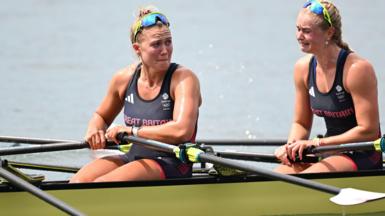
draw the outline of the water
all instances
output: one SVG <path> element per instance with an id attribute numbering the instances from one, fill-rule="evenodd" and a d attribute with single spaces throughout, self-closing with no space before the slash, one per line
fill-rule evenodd
<path id="1" fill-rule="evenodd" d="M 3 2 L 0 8 L 0 71 L 1 75 L 0 82 L 0 134 L 4 135 L 72 139 L 81 140 L 84 135 L 87 123 L 95 109 L 105 94 L 109 80 L 114 72 L 135 60 L 128 37 L 128 29 L 134 18 L 134 14 L 139 6 L 147 5 L 150 1 L 131 1 L 117 0 L 112 2 L 84 0 L 80 1 L 37 0 L 29 1 L 18 0 Z M 295 18 L 303 2 L 282 2 L 280 6 L 274 1 L 257 2 L 252 0 L 238 1 L 167 1 L 161 0 L 155 5 L 170 18 L 174 44 L 174 61 L 191 68 L 199 77 L 204 102 L 200 109 L 198 138 L 209 139 L 254 139 L 285 138 L 289 130 L 293 114 L 294 91 L 292 78 L 294 62 L 302 55 L 295 39 Z M 362 56 L 370 60 L 374 66 L 378 78 L 381 125 L 384 131 L 385 89 L 384 84 L 385 76 L 382 70 L 385 66 L 383 56 L 385 31 L 380 20 L 384 20 L 385 1 L 373 0 L 369 3 L 359 0 L 334 1 L 340 9 L 343 19 L 343 31 L 345 40 Z M 82 165 L 93 157 L 84 151 L 62 152 L 17 156 L 17 159 L 29 161 L 43 161 L 67 165 Z M 324 133 L 323 122 L 319 119 L 315 120 L 313 134 Z M 120 115 L 114 123 L 122 123 L 124 119 Z"/>

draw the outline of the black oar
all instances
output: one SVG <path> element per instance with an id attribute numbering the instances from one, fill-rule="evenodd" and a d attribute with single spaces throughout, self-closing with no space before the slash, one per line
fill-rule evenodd
<path id="1" fill-rule="evenodd" d="M 215 145 L 224 146 L 228 146 L 226 145 L 233 146 L 231 145 L 237 146 L 241 145 L 250 146 L 279 146 L 285 144 L 286 142 L 285 140 L 273 139 L 267 139 L 265 140 L 197 140 L 196 143 L 199 144 L 204 144 L 212 146 L 217 146 Z M 24 143 L 27 144 L 37 144 L 60 143 L 77 142 L 79 141 L 63 139 L 40 138 L 23 137 L 13 136 L 0 136 L 0 142 Z"/>
<path id="2" fill-rule="evenodd" d="M 21 137 L 11 136 L 0 136 L 0 142 L 7 142 L 18 143 L 35 144 L 39 144 L 58 143 L 68 143 L 73 142 L 75 143 L 79 141 L 70 140 L 56 139 L 38 138 Z"/>
<path id="3" fill-rule="evenodd" d="M 364 142 L 350 143 L 337 145 L 323 146 L 315 147 L 304 150 L 304 154 L 316 154 L 328 152 L 337 152 L 358 151 L 371 151 L 369 150 L 380 151 L 385 152 L 385 134 L 383 137 L 378 139 L 374 141 Z"/>
<path id="4" fill-rule="evenodd" d="M 306 187 L 328 193 L 336 195 L 330 199 L 333 202 L 340 205 L 352 205 L 383 198 L 385 197 L 385 193 L 378 193 L 365 191 L 349 188 L 340 188 L 293 176 L 275 172 L 265 169 L 240 161 L 223 158 L 201 151 L 196 157 L 199 158 L 199 162 L 206 162 L 229 167 L 244 171 L 258 174 L 269 178 L 287 182 L 293 184 Z M 175 153 L 177 146 L 151 140 L 121 134 L 117 137 L 123 142 L 132 142 L 153 149 L 169 153 Z"/>
<path id="5" fill-rule="evenodd" d="M 247 152 L 227 151 L 215 151 L 215 154 L 220 157 L 227 158 L 244 160 L 251 161 L 264 162 L 275 163 L 279 163 L 282 161 L 278 160 L 274 154 L 267 154 L 259 153 Z M 314 163 L 319 161 L 319 158 L 314 156 L 304 156 L 301 161 L 301 162 L 310 163 Z"/>
<path id="6" fill-rule="evenodd" d="M 72 142 L 68 143 L 60 143 L 50 144 L 38 145 L 22 147 L 15 147 L 0 149 L 0 155 L 8 155 L 23 154 L 27 153 L 46 152 L 53 151 L 66 150 L 70 150 L 86 148 L 89 146 L 86 142 L 81 142 L 75 143 Z"/>
<path id="7" fill-rule="evenodd" d="M 21 154 L 32 153 L 47 152 L 65 150 L 71 150 L 87 148 L 90 146 L 87 142 L 70 142 L 68 143 L 62 143 L 46 144 L 30 146 L 22 147 L 13 147 L 0 149 L 0 156 L 3 155 L 10 155 Z M 113 149 L 117 149 L 120 147 L 117 145 L 113 142 L 107 142 L 107 148 Z"/>
<path id="8" fill-rule="evenodd" d="M 318 157 L 315 156 L 320 156 L 324 153 L 331 152 L 335 153 L 339 152 L 356 151 L 374 151 L 385 152 L 385 134 L 384 137 L 378 139 L 374 141 L 364 142 L 349 143 L 337 145 L 323 146 L 315 147 L 311 147 L 304 150 L 303 155 L 303 159 L 299 161 L 299 157 L 297 155 L 297 162 L 306 162 L 311 163 L 318 162 Z M 216 151 L 216 154 L 221 157 L 236 159 L 249 160 L 265 162 L 280 162 L 274 155 L 270 154 L 252 153 L 246 152 Z M 314 156 L 308 156 L 310 155 L 316 155 Z"/>
<path id="9" fill-rule="evenodd" d="M 220 157 L 226 158 L 237 159 L 253 161 L 264 162 L 279 163 L 280 161 L 272 154 L 254 153 L 250 152 L 246 152 L 226 151 L 215 151 L 215 154 Z"/>
<path id="10" fill-rule="evenodd" d="M 25 181 L 7 170 L 2 167 L 0 167 L 0 176 L 7 180 L 9 182 L 13 185 L 26 191 L 32 194 L 46 202 L 63 211 L 71 215 L 84 215 L 84 214 L 77 210 L 60 200 L 45 192 L 33 185 Z"/>

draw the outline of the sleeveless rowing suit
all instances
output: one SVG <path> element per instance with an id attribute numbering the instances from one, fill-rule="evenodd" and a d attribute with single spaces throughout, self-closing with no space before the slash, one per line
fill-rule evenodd
<path id="1" fill-rule="evenodd" d="M 325 136 L 332 136 L 341 134 L 349 130 L 357 125 L 355 114 L 354 104 L 351 95 L 344 89 L 343 82 L 343 71 L 346 59 L 349 54 L 349 52 L 341 48 L 337 62 L 335 78 L 332 88 L 327 93 L 323 93 L 318 90 L 316 83 L 316 71 L 317 61 L 314 56 L 310 59 L 308 80 L 310 103 L 313 114 L 324 118 L 327 130 Z M 343 153 L 347 156 L 354 162 L 356 170 L 361 170 L 378 168 L 382 168 L 382 154 L 374 151 L 355 151 L 353 152 Z"/>
<path id="2" fill-rule="evenodd" d="M 124 110 L 124 119 L 126 126 L 145 126 L 160 125 L 172 120 L 173 119 L 174 101 L 171 97 L 170 90 L 172 76 L 178 65 L 174 63 L 171 63 L 166 73 L 160 90 L 157 96 L 151 100 L 145 100 L 141 98 L 138 92 L 138 87 L 137 83 L 141 72 L 141 64 L 138 65 L 130 82 L 125 93 Z M 161 167 L 163 171 L 162 175 L 165 178 L 169 178 L 190 177 L 192 174 L 192 164 L 187 164 L 183 163 L 172 154 L 157 151 L 143 147 L 134 143 L 128 153 L 122 156 L 123 161 L 127 163 L 135 160 L 144 159 L 151 159 L 156 161 Z M 194 141 L 195 137 L 195 132 L 194 135 L 190 141 Z"/>

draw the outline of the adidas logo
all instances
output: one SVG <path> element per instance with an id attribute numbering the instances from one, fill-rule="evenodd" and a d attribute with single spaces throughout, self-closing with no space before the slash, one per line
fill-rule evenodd
<path id="1" fill-rule="evenodd" d="M 313 97 L 315 97 L 314 88 L 312 85 L 311 88 L 309 90 L 309 94 Z"/>
<path id="2" fill-rule="evenodd" d="M 134 104 L 134 102 L 133 93 L 129 94 L 131 95 L 127 95 L 127 98 L 126 96 L 125 101 L 127 101 L 129 103 Z"/>

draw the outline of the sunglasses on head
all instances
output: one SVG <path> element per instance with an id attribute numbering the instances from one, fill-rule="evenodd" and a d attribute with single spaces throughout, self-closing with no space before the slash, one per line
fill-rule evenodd
<path id="1" fill-rule="evenodd" d="M 134 28 L 134 41 L 136 41 L 137 34 L 144 28 L 147 27 L 154 26 L 159 21 L 164 24 L 164 25 L 169 26 L 170 24 L 166 16 L 158 12 L 153 12 L 148 14 L 147 14 L 135 23 Z"/>
<path id="2" fill-rule="evenodd" d="M 319 15 L 323 14 L 324 18 L 329 24 L 331 27 L 332 25 L 332 23 L 330 15 L 327 9 L 317 0 L 309 0 L 304 4 L 303 8 L 309 8 L 310 11 L 318 15 Z"/>

